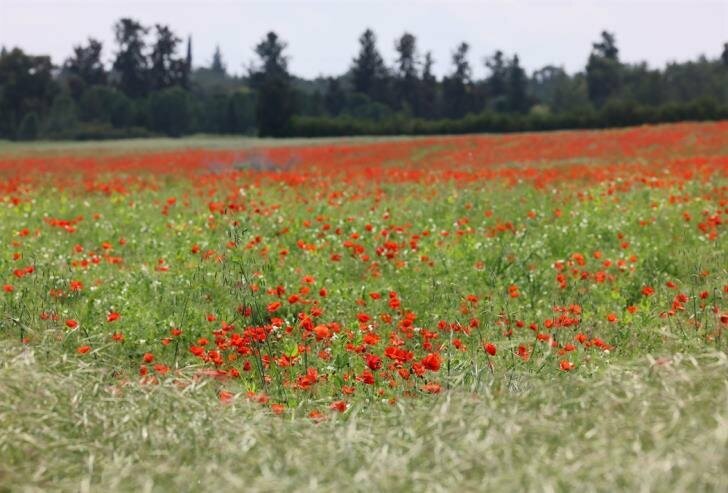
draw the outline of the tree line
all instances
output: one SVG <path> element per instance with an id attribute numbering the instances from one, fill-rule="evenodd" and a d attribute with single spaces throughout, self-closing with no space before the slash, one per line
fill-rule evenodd
<path id="1" fill-rule="evenodd" d="M 407 32 L 393 42 L 397 56 L 389 65 L 378 50 L 376 34 L 367 28 L 358 39 L 359 47 L 348 71 L 342 75 L 305 80 L 289 73 L 287 43 L 271 31 L 254 47 L 257 60 L 241 77 L 229 73 L 219 46 L 206 66 L 193 67 L 191 37 L 184 41 L 167 25 L 145 26 L 133 19 L 124 18 L 115 23 L 113 61 L 108 67 L 103 63 L 103 43 L 92 38 L 73 48 L 73 54 L 58 67 L 49 57 L 26 54 L 21 48 L 0 50 L 0 138 L 26 140 L 39 138 L 78 139 L 137 137 L 156 135 L 180 136 L 192 133 L 239 134 L 280 137 L 367 134 L 424 134 L 610 127 L 652 122 L 728 118 L 728 42 L 718 57 L 671 64 L 657 70 L 646 65 L 622 63 L 614 34 L 604 31 L 593 44 L 584 70 L 573 74 L 551 64 L 529 74 L 522 66 L 518 55 L 497 50 L 481 60 L 488 74 L 480 80 L 474 78 L 470 44 L 462 42 L 453 49 L 449 73 L 440 79 L 433 72 L 433 53 L 420 51 L 416 36 Z"/>

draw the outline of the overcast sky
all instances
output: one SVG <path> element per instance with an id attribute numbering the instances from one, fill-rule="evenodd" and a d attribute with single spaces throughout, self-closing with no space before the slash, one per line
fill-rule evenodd
<path id="1" fill-rule="evenodd" d="M 240 74 L 253 58 L 252 49 L 268 30 L 274 30 L 289 43 L 290 69 L 295 74 L 306 77 L 344 73 L 358 49 L 357 38 L 366 27 L 371 27 L 378 36 L 378 45 L 388 64 L 394 60 L 393 40 L 406 31 L 416 35 L 420 52 L 431 50 L 436 60 L 435 71 L 440 75 L 450 70 L 451 51 L 460 41 L 471 44 L 470 60 L 478 77 L 486 73 L 481 60 L 497 49 L 519 54 L 522 63 L 529 71 L 550 64 L 561 65 L 571 72 L 583 69 L 591 45 L 603 28 L 615 32 L 622 60 L 627 62 L 646 61 L 653 67 L 694 58 L 701 54 L 717 58 L 724 42 L 728 42 L 728 0 L 556 1 L 351 0 L 309 1 L 300 0 L 274 1 L 78 0 L 74 1 L 0 0 L 0 46 L 18 46 L 34 54 L 50 54 L 57 64 L 71 54 L 72 46 L 92 36 L 105 42 L 104 59 L 109 62 L 113 55 L 112 25 L 119 17 L 128 16 L 141 20 L 143 24 L 166 23 L 180 36 L 193 35 L 193 65 L 208 65 L 216 44 L 220 45 L 229 70 Z"/>

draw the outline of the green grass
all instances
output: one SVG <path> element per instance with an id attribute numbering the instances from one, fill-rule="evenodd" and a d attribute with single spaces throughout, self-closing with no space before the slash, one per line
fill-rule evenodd
<path id="1" fill-rule="evenodd" d="M 291 491 L 621 491 L 724 491 L 728 486 L 728 387 L 725 379 L 728 363 L 725 353 L 674 354 L 656 361 L 646 356 L 596 372 L 541 380 L 524 376 L 509 383 L 490 381 L 472 393 L 462 388 L 428 401 L 404 401 L 395 407 L 380 403 L 358 404 L 345 414 L 317 423 L 304 419 L 279 419 L 246 402 L 242 396 L 229 405 L 220 404 L 209 380 L 180 390 L 170 381 L 154 387 L 126 386 L 116 395 L 110 374 L 86 363 L 5 343 L 0 350 L 0 458 L 0 483 L 7 490 L 100 491 L 197 491 L 204 490 Z"/>

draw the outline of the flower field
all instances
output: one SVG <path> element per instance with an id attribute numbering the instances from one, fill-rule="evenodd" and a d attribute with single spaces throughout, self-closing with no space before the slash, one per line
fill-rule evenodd
<path id="1" fill-rule="evenodd" d="M 728 122 L 683 124 L 604 131 L 425 138 L 247 148 L 191 148 L 14 152 L 0 154 L 1 309 L 0 424 L 7 432 L 0 442 L 0 485 L 71 489 L 191 487 L 189 481 L 269 489 L 287 486 L 314 490 L 341 489 L 357 479 L 384 489 L 445 489 L 490 485 L 501 490 L 590 488 L 570 480 L 601 480 L 613 486 L 725 488 L 719 472 L 728 462 L 726 366 L 728 310 Z M 192 478 L 173 472 L 173 454 L 202 469 Z M 325 458 L 302 458 L 310 444 L 329 449 Z M 199 445 L 211 451 L 210 463 L 194 454 Z M 152 451 L 173 448 L 169 463 Z M 275 451 L 277 436 L 295 445 Z M 605 455 L 589 455 L 590 446 L 606 448 Z M 619 472 L 603 469 L 611 461 L 623 465 Z M 630 432 L 623 443 L 614 427 Z M 230 457 L 248 465 L 238 471 Z M 428 435 L 438 452 L 427 452 Z M 102 446 L 104 433 L 115 447 Z M 193 437 L 181 444 L 173 435 Z"/>

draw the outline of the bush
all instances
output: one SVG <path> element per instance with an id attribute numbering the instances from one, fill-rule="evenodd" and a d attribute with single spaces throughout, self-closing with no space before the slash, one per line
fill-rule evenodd
<path id="1" fill-rule="evenodd" d="M 70 139 L 74 136 L 78 126 L 77 109 L 76 105 L 71 97 L 62 93 L 54 99 L 53 104 L 43 126 L 43 137 L 51 139 Z"/>
<path id="2" fill-rule="evenodd" d="M 113 88 L 105 86 L 94 86 L 84 92 L 80 100 L 80 115 L 82 120 L 90 122 L 96 122 L 111 123 L 114 127 L 119 128 L 126 127 L 132 125 L 134 120 L 134 104 L 128 97 L 121 92 Z"/>
<path id="3" fill-rule="evenodd" d="M 142 138 L 154 137 L 157 135 L 142 127 L 116 128 L 107 123 L 81 123 L 71 138 L 72 139 L 84 141 L 91 140 L 114 140 L 119 139 Z"/>
<path id="4" fill-rule="evenodd" d="M 25 115 L 21 121 L 17 134 L 17 139 L 23 141 L 30 141 L 38 139 L 39 127 L 39 118 L 35 112 L 30 112 Z"/>
<path id="5" fill-rule="evenodd" d="M 555 114 L 536 112 L 524 115 L 499 113 L 488 111 L 478 114 L 470 114 L 460 119 L 425 120 L 408 118 L 398 115 L 383 120 L 357 119 L 349 116 L 331 117 L 294 117 L 292 121 L 292 135 L 300 137 L 329 137 L 359 135 L 419 135 L 517 132 L 526 131 L 545 131 L 563 129 L 587 129 L 621 127 L 653 123 L 684 121 L 710 121 L 728 118 L 728 107 L 717 105 L 713 100 L 699 100 L 684 104 L 671 104 L 657 107 L 640 105 L 629 101 L 610 101 L 599 111 L 587 110 Z"/>
<path id="6" fill-rule="evenodd" d="M 148 100 L 148 113 L 151 130 L 174 137 L 178 137 L 189 132 L 191 127 L 192 111 L 189 95 L 185 90 L 179 87 L 174 87 L 156 92 L 151 95 Z"/>

